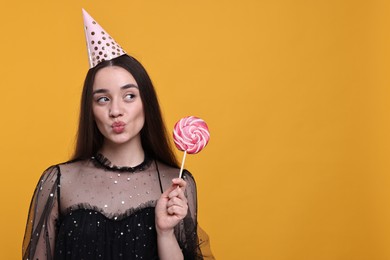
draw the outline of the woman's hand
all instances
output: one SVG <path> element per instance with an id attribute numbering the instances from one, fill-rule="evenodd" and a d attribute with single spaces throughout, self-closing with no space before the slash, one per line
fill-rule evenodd
<path id="1" fill-rule="evenodd" d="M 172 179 L 172 184 L 161 196 L 157 202 L 155 209 L 156 223 L 156 227 L 157 233 L 162 235 L 167 234 L 173 234 L 173 230 L 176 225 L 187 215 L 188 207 L 187 200 L 184 194 L 185 189 L 187 184 L 183 179 L 179 178 Z"/>

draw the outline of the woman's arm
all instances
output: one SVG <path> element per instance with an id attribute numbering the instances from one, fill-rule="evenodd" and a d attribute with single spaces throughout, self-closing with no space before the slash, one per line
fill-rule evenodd
<path id="1" fill-rule="evenodd" d="M 29 212 L 22 249 L 23 253 L 23 259 L 27 259 L 52 260 L 54 250 L 56 227 L 56 221 L 58 217 L 58 204 L 57 195 L 59 183 L 59 168 L 56 166 L 49 168 L 44 172 L 37 185 L 31 202 Z"/>
<path id="2" fill-rule="evenodd" d="M 175 226 L 187 215 L 188 209 L 187 199 L 184 193 L 187 185 L 183 179 L 176 178 L 172 180 L 172 184 L 161 196 L 157 203 L 155 212 L 156 214 L 156 221 L 157 239 L 159 256 L 161 260 L 169 260 L 184 259 L 184 257 L 174 233 Z"/>

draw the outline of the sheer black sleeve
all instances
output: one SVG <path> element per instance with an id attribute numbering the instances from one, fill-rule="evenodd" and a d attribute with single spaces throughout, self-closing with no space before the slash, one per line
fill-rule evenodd
<path id="1" fill-rule="evenodd" d="M 187 215 L 180 224 L 176 226 L 175 230 L 175 234 L 177 238 L 185 259 L 187 260 L 194 259 L 203 259 L 200 249 L 199 245 L 199 241 L 197 233 L 197 197 L 196 184 L 194 179 L 192 175 L 188 171 L 184 171 L 183 175 L 183 179 L 187 182 L 186 193 L 185 191 L 188 202 L 188 211 Z"/>
<path id="2" fill-rule="evenodd" d="M 28 260 L 26 259 L 52 260 L 53 256 L 56 232 L 56 222 L 59 215 L 58 194 L 60 177 L 59 166 L 52 166 L 43 173 L 36 187 L 30 206 L 23 244 L 23 259 Z"/>
<path id="3" fill-rule="evenodd" d="M 215 259 L 212 253 L 210 244 L 209 237 L 205 231 L 198 225 L 197 216 L 197 189 L 195 180 L 189 171 L 184 171 L 183 178 L 187 183 L 186 195 L 188 202 L 189 209 L 188 213 L 181 226 L 176 229 L 176 233 L 179 239 L 184 255 L 184 259 L 196 259 L 211 260 Z M 187 243 L 183 243 L 182 241 L 187 241 Z"/>

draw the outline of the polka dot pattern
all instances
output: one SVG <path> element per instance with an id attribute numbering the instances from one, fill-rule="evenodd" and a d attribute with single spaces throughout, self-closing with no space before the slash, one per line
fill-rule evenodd
<path id="1" fill-rule="evenodd" d="M 83 8 L 83 13 L 85 33 L 86 37 L 90 68 L 94 67 L 101 62 L 105 60 L 110 60 L 127 53 L 123 49 L 94 19 L 93 19 Z"/>

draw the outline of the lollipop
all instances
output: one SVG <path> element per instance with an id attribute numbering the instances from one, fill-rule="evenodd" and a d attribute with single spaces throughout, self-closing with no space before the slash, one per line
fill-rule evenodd
<path id="1" fill-rule="evenodd" d="M 194 116 L 189 116 L 181 119 L 175 124 L 173 134 L 174 142 L 176 146 L 179 150 L 184 151 L 184 154 L 180 171 L 179 178 L 181 178 L 184 164 L 187 153 L 191 154 L 195 154 L 201 151 L 207 144 L 209 140 L 210 136 L 207 124 L 201 119 Z"/>

